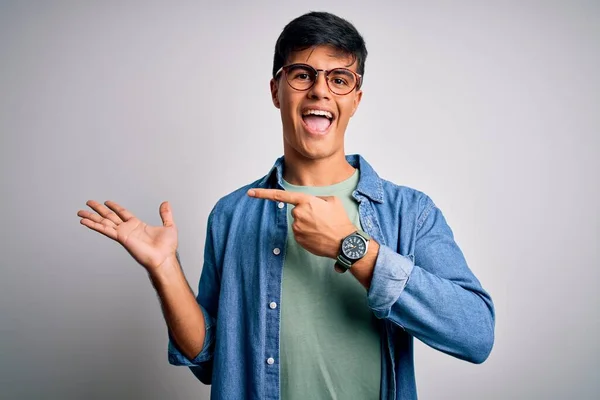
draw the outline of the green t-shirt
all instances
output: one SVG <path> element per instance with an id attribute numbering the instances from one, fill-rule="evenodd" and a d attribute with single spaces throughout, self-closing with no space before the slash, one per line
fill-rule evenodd
<path id="1" fill-rule="evenodd" d="M 293 205 L 288 205 L 288 237 L 284 265 L 282 288 L 280 351 L 281 373 L 281 396 L 282 400 L 357 399 L 365 400 L 379 399 L 381 368 L 380 336 L 375 323 L 375 318 L 368 306 L 366 289 L 348 272 L 341 274 L 334 271 L 334 259 L 315 256 L 296 243 L 291 226 L 293 219 L 291 212 Z M 358 205 L 351 195 L 358 183 L 359 171 L 357 170 L 350 178 L 337 184 L 324 187 L 295 186 L 284 181 L 285 190 L 320 196 L 336 196 L 340 198 L 351 221 L 360 229 Z"/>

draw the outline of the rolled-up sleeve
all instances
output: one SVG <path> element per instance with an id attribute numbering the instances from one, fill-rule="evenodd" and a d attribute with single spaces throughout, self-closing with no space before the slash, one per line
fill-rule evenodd
<path id="1" fill-rule="evenodd" d="M 170 364 L 179 366 L 200 367 L 212 358 L 214 350 L 216 321 L 208 314 L 204 307 L 200 306 L 203 313 L 206 326 L 205 327 L 205 335 L 204 344 L 202 350 L 195 358 L 191 360 L 179 351 L 169 331 L 168 354 L 168 360 Z"/>
<path id="2" fill-rule="evenodd" d="M 386 319 L 399 326 L 415 337 L 432 347 L 461 359 L 480 364 L 487 358 L 493 346 L 494 338 L 495 312 L 491 297 L 483 288 L 468 266 L 462 252 L 456 243 L 452 232 L 441 212 L 428 197 L 418 220 L 415 241 L 414 254 L 404 256 L 385 246 L 380 247 L 368 296 L 369 305 L 377 318 Z"/>
<path id="3" fill-rule="evenodd" d="M 405 287 L 408 281 L 414 265 L 411 259 L 400 255 L 387 246 L 380 246 L 370 287 L 368 293 L 368 301 L 371 309 L 378 318 L 388 318 L 391 308 L 398 299 Z"/>

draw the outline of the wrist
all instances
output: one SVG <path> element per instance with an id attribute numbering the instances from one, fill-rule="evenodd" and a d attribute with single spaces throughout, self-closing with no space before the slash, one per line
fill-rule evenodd
<path id="1" fill-rule="evenodd" d="M 340 228 L 336 237 L 336 242 L 331 254 L 330 253 L 330 258 L 337 259 L 337 258 L 341 251 L 342 241 L 348 236 L 357 231 L 357 229 L 354 225 L 350 224 Z"/>
<path id="2" fill-rule="evenodd" d="M 182 276 L 182 271 L 177 255 L 173 254 L 167 258 L 158 266 L 154 268 L 148 269 L 148 274 L 151 280 L 156 283 L 167 283 L 178 279 Z"/>
<path id="3" fill-rule="evenodd" d="M 354 277 L 368 290 L 373 276 L 375 266 L 379 252 L 380 246 L 376 241 L 372 239 L 369 244 L 368 250 L 365 256 L 360 260 L 355 263 L 349 270 Z"/>

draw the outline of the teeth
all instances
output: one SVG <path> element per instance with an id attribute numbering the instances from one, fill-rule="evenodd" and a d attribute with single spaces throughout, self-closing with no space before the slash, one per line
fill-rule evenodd
<path id="1" fill-rule="evenodd" d="M 333 117 L 332 113 L 322 110 L 308 110 L 303 113 L 303 116 L 312 115 L 324 116 L 330 119 L 334 118 Z"/>

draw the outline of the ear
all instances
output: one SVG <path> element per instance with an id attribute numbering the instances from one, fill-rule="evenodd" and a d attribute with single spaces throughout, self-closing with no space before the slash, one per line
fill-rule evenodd
<path id="1" fill-rule="evenodd" d="M 351 114 L 351 118 L 353 116 L 357 109 L 359 105 L 362 98 L 362 94 L 363 94 L 362 90 L 358 90 L 355 94 L 355 96 L 353 100 L 353 106 Z"/>
<path id="2" fill-rule="evenodd" d="M 280 107 L 280 103 L 278 97 L 278 83 L 275 79 L 271 79 L 270 83 L 270 87 L 272 99 L 274 106 L 279 109 Z"/>

